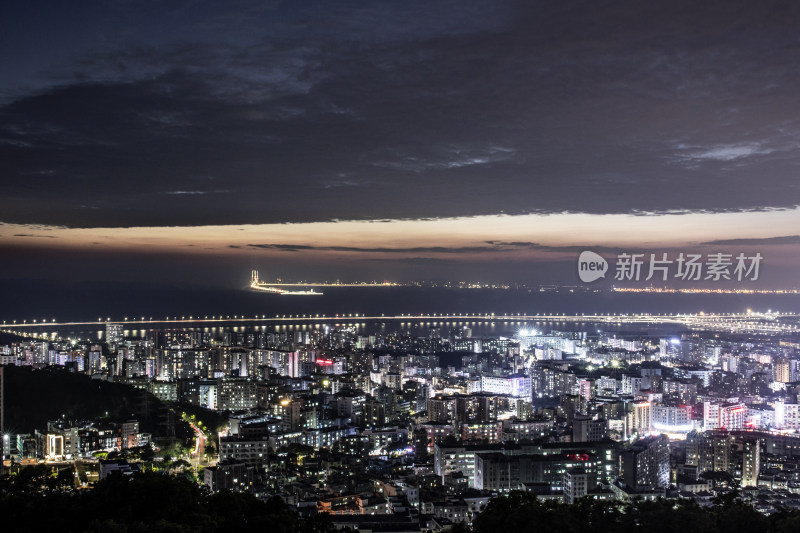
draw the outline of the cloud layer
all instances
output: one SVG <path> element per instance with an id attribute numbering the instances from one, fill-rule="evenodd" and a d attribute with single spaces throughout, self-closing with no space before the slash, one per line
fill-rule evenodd
<path id="1" fill-rule="evenodd" d="M 33 25 L 6 35 L 5 55 L 24 48 L 28 63 L 8 56 L 9 73 L 0 78 L 0 221 L 98 227 L 266 223 L 565 212 L 608 213 L 748 210 L 800 205 L 799 164 L 800 126 L 797 22 L 800 4 L 733 1 L 604 4 L 575 0 L 566 2 L 262 2 L 147 4 L 123 2 L 76 11 L 87 31 L 84 38 L 57 32 L 60 42 L 43 38 L 59 13 L 15 14 Z"/>

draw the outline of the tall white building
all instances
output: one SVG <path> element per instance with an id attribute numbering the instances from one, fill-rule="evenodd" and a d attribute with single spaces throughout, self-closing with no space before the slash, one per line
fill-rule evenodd
<path id="1" fill-rule="evenodd" d="M 694 430 L 694 423 L 692 419 L 692 407 L 685 405 L 678 405 L 674 406 L 664 405 L 653 405 L 651 409 L 651 433 L 656 434 L 665 433 L 669 435 L 685 435 Z"/>
<path id="2" fill-rule="evenodd" d="M 788 404 L 781 402 L 776 402 L 774 405 L 774 426 L 778 429 L 800 429 L 800 404 Z"/>
<path id="3" fill-rule="evenodd" d="M 532 382 L 530 376 L 516 375 L 509 376 L 481 376 L 481 386 L 482 392 L 486 392 L 494 394 L 507 394 L 515 397 L 532 398 Z"/>
<path id="4" fill-rule="evenodd" d="M 704 402 L 704 429 L 707 430 L 722 428 L 729 430 L 743 428 L 745 424 L 747 409 L 744 403 L 726 403 Z"/>
<path id="5" fill-rule="evenodd" d="M 107 323 L 106 326 L 105 339 L 107 343 L 111 348 L 114 352 L 115 347 L 120 345 L 124 339 L 124 325 L 117 323 Z"/>
<path id="6" fill-rule="evenodd" d="M 742 487 L 758 487 L 758 478 L 760 471 L 760 439 L 752 439 L 744 442 L 742 474 Z"/>

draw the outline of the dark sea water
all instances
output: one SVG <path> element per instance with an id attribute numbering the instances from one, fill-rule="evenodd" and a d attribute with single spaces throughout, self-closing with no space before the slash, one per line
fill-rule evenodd
<path id="1" fill-rule="evenodd" d="M 125 317 L 207 316 L 216 315 L 337 314 L 385 315 L 410 314 L 518 313 L 527 314 L 556 313 L 574 314 L 619 313 L 646 313 L 745 312 L 748 308 L 758 311 L 800 311 L 800 295 L 773 295 L 641 294 L 602 292 L 541 292 L 532 290 L 412 288 L 408 287 L 347 288 L 324 288 L 321 296 L 293 296 L 254 292 L 246 289 L 225 289 L 191 286 L 180 287 L 156 284 L 87 283 L 70 285 L 38 281 L 0 281 L 0 320 L 22 320 L 95 321 L 100 317 L 121 320 Z"/>

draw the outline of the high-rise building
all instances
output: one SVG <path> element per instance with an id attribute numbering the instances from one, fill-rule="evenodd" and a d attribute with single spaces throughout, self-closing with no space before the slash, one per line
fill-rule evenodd
<path id="1" fill-rule="evenodd" d="M 241 378 L 221 380 L 217 386 L 217 397 L 218 409 L 223 410 L 230 410 L 234 411 L 255 408 L 257 404 L 257 382 L 250 380 Z"/>
<path id="2" fill-rule="evenodd" d="M 758 487 L 758 478 L 760 471 L 760 439 L 748 439 L 744 441 L 742 469 L 742 487 L 751 487 Z"/>
<path id="3" fill-rule="evenodd" d="M 774 427 L 780 429 L 800 429 L 800 403 L 789 404 L 782 402 L 775 402 L 774 407 Z"/>
<path id="4" fill-rule="evenodd" d="M 243 462 L 222 462 L 217 465 L 206 467 L 204 471 L 204 484 L 212 491 L 228 490 L 235 491 L 248 491 L 253 487 L 254 467 Z"/>
<path id="5" fill-rule="evenodd" d="M 789 359 L 781 357 L 777 357 L 773 360 L 773 364 L 775 373 L 775 381 L 784 383 L 788 383 L 792 381 L 792 374 Z"/>
<path id="6" fill-rule="evenodd" d="M 563 490 L 565 481 L 573 482 L 572 490 L 576 495 L 595 488 L 598 471 L 601 467 L 601 459 L 592 453 L 583 452 L 540 455 L 536 454 L 509 455 L 500 452 L 477 452 L 474 457 L 474 487 L 478 489 L 505 492 L 523 489 L 525 483 L 546 483 L 553 490 Z M 566 478 L 565 472 L 577 468 L 583 470 L 583 478 L 578 478 L 579 474 L 575 471 L 575 478 Z"/>
<path id="7" fill-rule="evenodd" d="M 747 407 L 742 403 L 722 403 L 704 402 L 704 429 L 709 430 L 719 428 L 730 430 L 742 428 L 745 422 Z"/>
<path id="8" fill-rule="evenodd" d="M 284 431 L 296 431 L 300 429 L 301 423 L 301 412 L 302 402 L 298 400 L 282 399 L 276 409 L 276 414 L 282 419 Z"/>
<path id="9" fill-rule="evenodd" d="M 563 487 L 565 503 L 572 504 L 581 498 L 587 495 L 589 484 L 588 476 L 584 468 L 577 467 L 568 469 L 564 472 Z"/>
<path id="10" fill-rule="evenodd" d="M 651 403 L 648 401 L 638 401 L 633 403 L 633 407 L 631 413 L 628 433 L 644 436 L 650 434 L 651 410 Z"/>
<path id="11" fill-rule="evenodd" d="M 594 442 L 602 440 L 607 437 L 607 423 L 605 419 L 594 419 L 585 415 L 576 415 L 573 421 L 573 433 L 572 442 Z"/>
<path id="12" fill-rule="evenodd" d="M 720 472 L 729 472 L 732 442 L 730 434 L 724 431 L 709 431 L 701 433 L 693 431 L 687 435 L 686 464 L 690 466 L 696 466 L 698 474 L 709 471 Z"/>
<path id="13" fill-rule="evenodd" d="M 530 377 L 522 375 L 513 375 L 503 377 L 485 375 L 481 377 L 481 391 L 496 394 L 508 394 L 515 397 L 520 397 L 528 399 L 532 397 L 532 385 Z"/>
<path id="14" fill-rule="evenodd" d="M 587 402 L 591 401 L 592 397 L 593 384 L 593 380 L 589 379 L 579 379 L 578 382 L 578 395 L 584 398 Z"/>
<path id="15" fill-rule="evenodd" d="M 694 425 L 692 417 L 693 410 L 691 406 L 683 405 L 653 405 L 651 411 L 651 432 L 656 433 L 679 434 L 686 434 L 694 429 Z"/>
<path id="16" fill-rule="evenodd" d="M 642 489 L 649 490 L 668 487 L 670 482 L 670 452 L 668 439 L 664 434 L 641 439 L 632 444 L 630 448 L 623 453 L 623 478 L 627 486 L 634 491 Z"/>
<path id="17" fill-rule="evenodd" d="M 107 323 L 106 326 L 105 339 L 111 351 L 116 351 L 116 348 L 121 344 L 124 339 L 124 325 L 117 323 Z"/>

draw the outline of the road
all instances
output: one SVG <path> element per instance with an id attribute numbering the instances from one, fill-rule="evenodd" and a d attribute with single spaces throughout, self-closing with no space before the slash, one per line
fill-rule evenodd
<path id="1" fill-rule="evenodd" d="M 196 433 L 195 449 L 191 453 L 191 461 L 196 471 L 199 466 L 204 466 L 207 464 L 205 460 L 205 445 L 206 437 L 203 431 L 190 419 L 187 416 L 185 419 Z"/>

